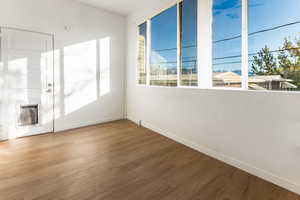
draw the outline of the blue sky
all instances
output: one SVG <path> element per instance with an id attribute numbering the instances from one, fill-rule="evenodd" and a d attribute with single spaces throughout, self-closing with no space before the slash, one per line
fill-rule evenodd
<path id="1" fill-rule="evenodd" d="M 262 30 L 267 29 L 300 20 L 300 0 L 249 0 L 249 33 L 251 33 Z M 213 39 L 214 41 L 241 35 L 241 0 L 214 0 L 214 8 Z M 249 37 L 249 53 L 255 53 L 262 49 L 266 45 L 272 50 L 277 50 L 281 47 L 285 37 L 289 37 L 294 38 L 300 34 L 300 24 L 298 24 L 278 29 L 273 31 L 269 31 L 253 35 Z M 241 55 L 241 41 L 240 38 L 214 44 L 214 58 L 216 58 L 238 55 Z M 241 63 L 231 64 L 220 64 L 223 63 L 239 62 L 241 58 L 229 58 L 227 59 L 222 59 L 214 60 L 214 63 L 219 63 L 214 66 L 214 71 L 232 71 L 241 69 Z M 252 61 L 252 55 L 248 58 Z"/>
<path id="2" fill-rule="evenodd" d="M 250 33 L 297 21 L 300 21 L 300 0 L 249 0 L 249 33 Z M 160 59 L 152 59 L 151 62 L 156 63 L 160 61 L 169 62 L 174 62 L 165 67 L 172 68 L 176 68 L 177 42 L 177 7 L 174 6 L 151 19 L 152 33 L 152 58 L 158 55 Z M 213 41 L 217 41 L 242 35 L 241 34 L 241 0 L 214 0 L 213 11 Z M 218 59 L 214 59 L 213 71 L 237 71 L 241 69 L 240 59 L 241 51 L 241 37 L 223 42 L 214 43 L 213 48 L 213 57 L 218 58 L 236 56 L 236 58 Z M 249 37 L 249 53 L 254 53 L 260 50 L 266 45 L 272 50 L 277 50 L 282 44 L 285 37 L 290 37 L 295 38 L 296 36 L 300 37 L 300 24 L 289 26 L 275 30 L 253 35 Z M 196 13 L 196 0 L 184 0 L 183 14 L 183 46 L 196 45 L 197 36 Z M 197 49 L 194 47 L 192 48 L 183 49 L 183 60 L 195 60 Z M 164 49 L 170 49 L 172 50 L 159 51 Z"/>
<path id="3" fill-rule="evenodd" d="M 182 10 L 183 14 L 182 19 L 182 46 L 187 48 L 182 48 L 182 59 L 183 63 L 182 68 L 185 69 L 192 69 L 197 70 L 197 62 L 196 64 L 197 56 L 197 0 L 186 0 L 184 1 L 183 2 L 183 6 Z"/>
<path id="4" fill-rule="evenodd" d="M 176 68 L 177 64 L 176 62 L 177 54 L 177 6 L 175 5 L 158 15 L 152 18 L 151 23 L 151 47 L 152 51 L 150 64 L 160 64 L 165 67 L 172 68 Z M 171 62 L 168 65 L 167 62 Z"/>
<path id="5" fill-rule="evenodd" d="M 160 56 L 164 58 L 166 62 L 171 62 L 165 66 L 168 68 L 175 68 L 176 70 L 177 62 L 177 7 L 173 6 L 160 14 L 151 19 L 152 43 L 152 56 L 151 63 L 157 63 L 162 61 L 156 57 Z M 188 62 L 191 61 L 195 61 L 197 56 L 197 0 L 185 0 L 183 3 L 182 13 L 183 11 L 182 26 L 182 47 L 193 46 L 191 47 L 182 49 L 182 56 L 185 63 L 182 67 L 189 68 L 194 65 L 194 62 Z"/>
<path id="6" fill-rule="evenodd" d="M 234 37 L 241 35 L 241 0 L 214 0 L 213 9 L 213 41 L 215 42 L 213 45 L 213 57 L 218 60 L 214 60 L 213 63 L 217 64 L 213 68 L 214 71 L 229 71 L 240 70 L 240 65 L 241 57 L 234 58 L 230 58 L 222 59 L 220 58 L 241 55 L 241 38 L 238 38 L 222 42 L 221 40 Z M 231 62 L 239 62 L 234 64 Z M 231 63 L 229 64 L 221 64 L 223 63 Z"/>

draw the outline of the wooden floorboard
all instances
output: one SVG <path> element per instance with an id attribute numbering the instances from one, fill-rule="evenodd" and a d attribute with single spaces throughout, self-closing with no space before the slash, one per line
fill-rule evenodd
<path id="1" fill-rule="evenodd" d="M 123 120 L 115 122 L 67 131 L 59 133 L 42 135 L 0 142 L 0 200 L 61 200 L 65 199 L 76 200 L 147 200 L 246 200 L 300 200 L 299 196 L 268 182 L 205 155 L 173 141 L 147 129 L 139 127 L 129 121 Z"/>

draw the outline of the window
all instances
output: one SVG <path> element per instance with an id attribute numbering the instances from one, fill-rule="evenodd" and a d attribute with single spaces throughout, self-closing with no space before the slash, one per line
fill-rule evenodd
<path id="1" fill-rule="evenodd" d="M 208 3 L 200 0 L 182 0 L 182 1 L 155 16 L 139 26 L 139 84 L 175 87 L 182 87 L 215 88 L 261 90 L 300 91 L 300 17 L 299 13 L 300 7 L 299 0 L 275 0 L 212 0 Z"/>
<path id="2" fill-rule="evenodd" d="M 177 86 L 177 24 L 177 6 L 173 6 L 160 14 L 156 16 L 151 19 L 151 47 L 150 70 L 150 85 L 165 86 Z"/>
<path id="3" fill-rule="evenodd" d="M 242 45 L 241 40 L 242 23 L 241 18 L 241 0 L 214 0 L 213 3 L 213 67 L 213 86 L 218 87 L 235 87 L 240 88 L 242 82 L 241 71 L 241 49 Z"/>
<path id="4" fill-rule="evenodd" d="M 180 45 L 181 49 L 180 55 L 181 55 L 180 59 L 181 63 L 181 76 L 180 78 L 182 86 L 198 86 L 197 67 L 197 0 L 186 0 L 180 3 L 180 36 L 181 41 Z"/>
<path id="5" fill-rule="evenodd" d="M 281 0 L 249 0 L 248 6 L 249 18 L 248 27 L 249 25 L 249 49 L 248 53 L 249 63 L 249 89 L 256 90 L 300 90 L 300 17 L 299 13 L 300 7 L 299 0 L 285 0 L 284 2 Z"/>
<path id="6" fill-rule="evenodd" d="M 139 84 L 146 84 L 146 76 L 147 72 L 146 65 L 146 61 L 147 49 L 146 51 L 147 43 L 147 24 L 146 22 L 140 25 L 139 24 L 139 29 L 138 44 L 139 42 L 138 51 L 139 55 L 138 56 L 138 80 Z"/>

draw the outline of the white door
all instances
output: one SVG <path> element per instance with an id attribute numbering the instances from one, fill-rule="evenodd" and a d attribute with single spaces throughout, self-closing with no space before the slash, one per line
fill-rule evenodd
<path id="1" fill-rule="evenodd" d="M 0 139 L 8 139 L 39 134 L 53 132 L 54 127 L 53 104 L 53 67 L 53 36 L 50 35 L 12 29 L 1 28 L 1 60 L 0 65 L 1 69 L 1 80 L 0 87 L 1 103 L 0 109 L 1 115 L 1 122 Z"/>

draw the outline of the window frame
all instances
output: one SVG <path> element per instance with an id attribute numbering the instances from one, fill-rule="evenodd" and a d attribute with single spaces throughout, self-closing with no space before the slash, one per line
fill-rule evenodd
<path id="1" fill-rule="evenodd" d="M 300 91 L 260 90 L 252 90 L 248 89 L 249 82 L 249 75 L 248 77 L 249 68 L 248 57 L 249 59 L 248 38 L 248 0 L 241 0 L 241 10 L 242 16 L 241 23 L 241 66 L 241 71 L 242 83 L 240 88 L 232 87 L 221 87 L 213 86 L 213 75 L 212 54 L 213 54 L 212 41 L 213 33 L 212 35 L 213 15 L 213 0 L 204 1 L 198 0 L 197 15 L 197 76 L 198 86 L 182 86 L 181 81 L 181 71 L 180 52 L 181 43 L 180 32 L 181 28 L 180 17 L 179 4 L 185 0 L 179 0 L 172 3 L 145 19 L 140 21 L 136 26 L 139 31 L 139 24 L 147 23 L 147 56 L 146 60 L 147 78 L 146 84 L 139 84 L 138 79 L 138 67 L 134 68 L 137 70 L 136 77 L 136 86 L 141 87 L 166 88 L 177 89 L 175 88 L 188 89 L 217 90 L 238 91 L 242 91 L 264 93 L 295 93 L 299 95 Z M 151 41 L 151 18 L 156 16 L 175 5 L 177 6 L 177 63 L 178 61 L 177 70 L 177 86 L 172 87 L 170 86 L 150 85 L 150 63 Z M 211 10 L 207 11 L 208 6 Z M 207 3 L 206 7 L 202 5 Z M 207 24 L 209 20 L 209 29 Z M 205 20 L 205 25 L 201 24 L 204 22 Z M 206 50 L 202 50 L 203 46 Z"/>
<path id="2" fill-rule="evenodd" d="M 179 87 L 178 78 L 178 77 L 181 78 L 178 75 L 178 68 L 180 68 L 180 64 L 182 63 L 178 63 L 180 59 L 180 55 L 178 49 L 178 48 L 180 41 L 180 35 L 179 30 L 180 32 L 179 21 L 179 7 L 178 9 L 179 4 L 184 0 L 180 0 L 176 3 L 171 4 L 169 7 L 168 7 L 162 10 L 148 19 L 147 18 L 147 22 L 148 26 L 147 27 L 149 31 L 148 35 L 149 39 L 148 49 L 147 47 L 147 49 L 149 53 L 147 69 L 149 70 L 148 77 L 147 76 L 148 79 L 147 86 L 162 87 L 170 87 L 175 88 Z M 152 44 L 152 24 L 151 19 L 159 15 L 175 6 L 176 6 L 176 14 L 177 12 L 176 19 L 176 27 L 177 25 L 176 34 L 176 58 L 177 65 L 176 69 L 177 73 L 176 75 L 177 77 L 176 86 L 157 85 L 151 85 L 151 66 Z"/>
<path id="3" fill-rule="evenodd" d="M 136 69 L 136 74 L 137 84 L 140 85 L 145 85 L 143 86 L 147 85 L 147 81 L 148 71 L 147 67 L 148 55 L 148 43 L 147 45 L 148 41 L 148 25 L 147 21 L 145 22 L 144 22 L 138 25 L 137 31 L 136 35 L 137 33 L 137 39 L 138 37 L 136 45 L 137 53 L 137 58 L 138 62 L 137 65 L 138 65 Z M 145 67 L 144 65 L 146 72 L 146 83 L 144 84 L 140 83 L 140 70 L 139 72 L 140 67 L 139 63 L 140 55 L 139 49 L 140 49 L 139 37 L 140 35 L 140 26 L 145 23 L 146 25 L 146 48 L 145 46 L 146 53 L 144 57 L 145 61 Z"/>

